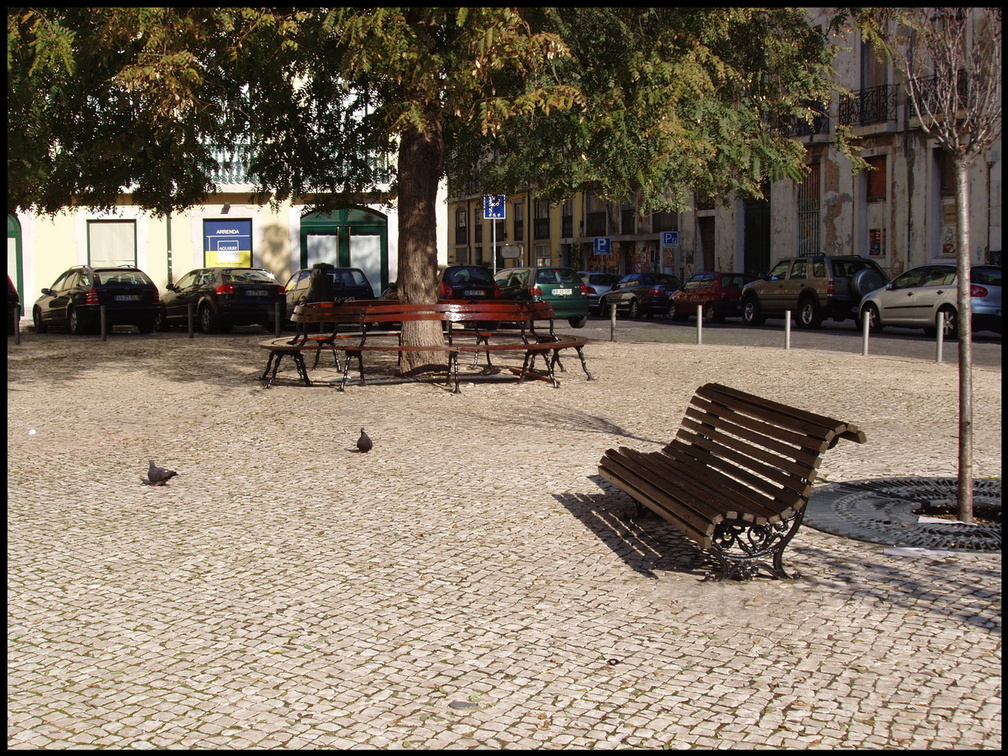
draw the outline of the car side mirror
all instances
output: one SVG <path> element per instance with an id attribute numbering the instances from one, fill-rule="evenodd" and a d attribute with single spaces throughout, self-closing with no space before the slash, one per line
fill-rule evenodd
<path id="1" fill-rule="evenodd" d="M 166 290 L 177 292 L 178 291 L 178 287 L 174 284 L 168 283 L 170 284 L 166 284 Z"/>
<path id="2" fill-rule="evenodd" d="M 764 273 L 759 276 L 761 280 L 766 281 L 770 281 L 771 279 L 769 274 L 768 273 Z"/>
<path id="3" fill-rule="evenodd" d="M 53 296 L 53 292 L 52 289 L 48 288 L 42 288 L 41 290 L 41 294 L 48 296 Z"/>

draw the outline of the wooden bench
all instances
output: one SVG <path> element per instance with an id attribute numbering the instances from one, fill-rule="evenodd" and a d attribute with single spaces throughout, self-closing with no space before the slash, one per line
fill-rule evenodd
<path id="1" fill-rule="evenodd" d="M 783 550 L 799 528 L 823 453 L 843 438 L 863 444 L 866 435 L 855 426 L 714 383 L 699 387 L 689 403 L 677 437 L 660 451 L 646 453 L 623 447 L 606 451 L 598 465 L 598 473 L 636 501 L 639 513 L 648 508 L 677 527 L 714 560 L 717 570 L 712 579 L 750 579 L 763 571 L 775 579 L 798 577 L 797 573 L 788 576 L 782 565 Z"/>
<path id="2" fill-rule="evenodd" d="M 560 351 L 569 347 L 576 350 L 588 379 L 592 380 L 582 351 L 587 339 L 560 336 L 553 331 L 553 310 L 546 302 L 529 303 L 506 300 L 487 302 L 464 302 L 445 300 L 426 305 L 401 304 L 395 301 L 375 300 L 357 300 L 341 303 L 324 302 L 298 304 L 291 316 L 297 330 L 293 338 L 273 339 L 259 345 L 269 350 L 270 355 L 261 378 L 267 387 L 273 383 L 281 361 L 287 355 L 292 356 L 303 384 L 311 385 L 302 353 L 315 352 L 317 365 L 321 351 L 331 351 L 339 370 L 338 350 L 345 353 L 340 391 L 344 388 L 348 377 L 351 357 L 357 360 L 362 386 L 364 382 L 363 352 L 396 352 L 399 356 L 408 351 L 446 353 L 449 384 L 454 380 L 454 393 L 460 393 L 458 379 L 458 356 L 460 351 L 474 352 L 474 366 L 480 353 L 486 353 L 489 365 L 491 352 L 521 351 L 526 357 L 519 378 L 519 383 L 530 373 L 535 356 L 540 354 L 544 357 L 548 378 L 558 387 L 553 368 L 559 364 Z M 398 329 L 404 321 L 440 321 L 448 343 L 439 345 L 404 345 Z M 518 334 L 509 333 L 501 342 L 498 327 L 505 322 L 518 327 Z M 329 332 L 310 333 L 312 325 L 330 324 L 332 328 Z M 474 341 L 457 343 L 455 338 L 464 334 L 474 334 Z M 536 321 L 548 320 L 548 333 L 536 329 Z M 383 337 L 396 336 L 396 343 L 388 343 Z"/>

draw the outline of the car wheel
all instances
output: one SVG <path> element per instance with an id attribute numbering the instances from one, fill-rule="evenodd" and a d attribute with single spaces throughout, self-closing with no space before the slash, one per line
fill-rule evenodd
<path id="1" fill-rule="evenodd" d="M 880 314 L 877 307 L 873 303 L 869 303 L 862 309 L 861 316 L 861 321 L 862 327 L 866 318 L 867 320 L 870 333 L 880 333 L 884 327 L 880 319 Z"/>
<path id="2" fill-rule="evenodd" d="M 140 334 L 151 334 L 155 329 L 158 318 L 156 315 L 154 318 L 136 323 Z"/>
<path id="3" fill-rule="evenodd" d="M 38 307 L 34 307 L 32 315 L 36 334 L 43 334 L 47 332 L 48 328 L 47 324 L 43 320 L 41 309 Z"/>
<path id="4" fill-rule="evenodd" d="M 948 307 L 943 307 L 939 310 L 939 314 L 944 313 L 944 319 L 943 338 L 953 340 L 958 338 L 959 326 L 958 318 L 955 309 Z M 936 318 L 936 329 L 937 327 L 937 316 Z"/>
<path id="5" fill-rule="evenodd" d="M 579 317 L 573 317 L 568 319 L 570 326 L 574 328 L 580 328 L 584 327 L 587 321 L 587 316 L 581 316 Z"/>
<path id="6" fill-rule="evenodd" d="M 757 326 L 761 325 L 765 322 L 765 318 L 762 314 L 757 297 L 749 297 L 743 301 L 742 310 L 742 316 L 743 322 L 749 325 Z"/>
<path id="7" fill-rule="evenodd" d="M 850 285 L 852 293 L 858 300 L 862 298 L 867 294 L 885 285 L 886 281 L 882 274 L 872 268 L 865 268 L 858 271 L 852 276 Z"/>
<path id="8" fill-rule="evenodd" d="M 817 301 L 811 297 L 805 297 L 799 304 L 797 323 L 798 327 L 809 329 L 819 328 L 823 319 L 821 309 Z"/>
<path id="9" fill-rule="evenodd" d="M 154 329 L 161 332 L 165 332 L 168 331 L 168 325 L 164 308 L 160 308 L 154 319 Z"/>
<path id="10" fill-rule="evenodd" d="M 209 304 L 203 304 L 200 308 L 198 314 L 198 320 L 200 331 L 206 334 L 216 333 L 219 327 L 218 320 L 214 314 L 212 308 Z"/>
<path id="11" fill-rule="evenodd" d="M 710 324 L 721 322 L 724 317 L 719 316 L 712 302 L 708 302 L 703 304 L 702 314 L 704 322 Z"/>
<path id="12" fill-rule="evenodd" d="M 67 316 L 67 320 L 69 331 L 72 335 L 80 335 L 84 333 L 83 323 L 81 322 L 79 314 L 76 308 L 71 307 L 68 311 Z"/>
<path id="13" fill-rule="evenodd" d="M 639 305 L 636 299 L 631 299 L 629 306 L 629 312 L 628 314 L 631 319 L 639 319 L 641 316 Z"/>
<path id="14" fill-rule="evenodd" d="M 669 312 L 669 317 L 674 321 L 686 321 L 688 316 L 683 313 L 681 309 L 676 305 L 675 301 L 670 301 Z"/>
<path id="15" fill-rule="evenodd" d="M 610 308 L 610 302 L 605 299 L 601 299 L 599 307 L 599 314 L 604 317 L 611 317 Z"/>

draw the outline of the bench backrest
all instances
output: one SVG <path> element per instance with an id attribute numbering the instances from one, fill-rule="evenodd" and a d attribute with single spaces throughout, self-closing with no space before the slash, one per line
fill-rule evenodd
<path id="1" fill-rule="evenodd" d="M 734 498 L 758 515 L 773 518 L 801 509 L 809 496 L 823 452 L 843 438 L 863 443 L 866 436 L 854 425 L 785 405 L 718 384 L 710 383 L 698 388 L 690 402 L 677 435 L 662 451 L 689 468 L 697 470 L 698 483 L 710 490 L 709 495 Z"/>
<path id="2" fill-rule="evenodd" d="M 351 323 L 363 325 L 429 320 L 440 320 L 447 323 L 498 321 L 529 324 L 537 320 L 552 320 L 554 316 L 552 307 L 546 302 L 527 302 L 508 300 L 498 300 L 483 302 L 471 302 L 444 300 L 430 304 L 406 304 L 388 300 L 353 300 L 344 302 L 305 302 L 295 306 L 291 319 L 295 324 L 312 323 Z"/>

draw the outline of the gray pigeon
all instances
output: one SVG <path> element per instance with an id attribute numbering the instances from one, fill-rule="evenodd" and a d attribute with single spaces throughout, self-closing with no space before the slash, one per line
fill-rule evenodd
<path id="1" fill-rule="evenodd" d="M 357 442 L 357 448 L 360 453 L 368 453 L 373 447 L 373 443 L 370 437 L 365 432 L 364 428 L 361 428 L 361 434 Z"/>
<path id="2" fill-rule="evenodd" d="M 177 475 L 178 473 L 169 469 L 157 466 L 153 460 L 149 460 L 148 479 L 151 485 L 158 486 L 162 486 L 166 484 L 169 479 Z"/>

